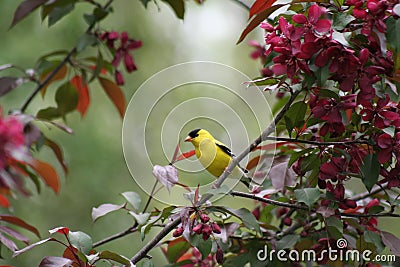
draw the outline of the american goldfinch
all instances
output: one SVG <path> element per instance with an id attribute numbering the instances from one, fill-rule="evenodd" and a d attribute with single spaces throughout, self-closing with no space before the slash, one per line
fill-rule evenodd
<path id="1" fill-rule="evenodd" d="M 214 138 L 209 132 L 203 129 L 195 129 L 189 133 L 187 137 L 184 141 L 187 142 L 191 142 L 195 148 L 195 153 L 200 162 L 204 168 L 213 175 L 218 178 L 224 171 L 227 167 L 234 156 L 234 155 L 228 147 L 219 141 Z M 249 189 L 250 185 L 251 179 L 245 175 L 246 170 L 239 166 L 236 166 L 230 175 L 233 178 L 240 179 Z"/>

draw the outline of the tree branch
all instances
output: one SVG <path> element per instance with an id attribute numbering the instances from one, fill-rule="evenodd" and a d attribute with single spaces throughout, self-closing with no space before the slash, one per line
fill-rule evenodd
<path id="1" fill-rule="evenodd" d="M 76 47 L 75 45 L 69 52 L 61 62 L 55 67 L 53 71 L 52 70 L 46 78 L 46 79 L 39 83 L 35 89 L 24 103 L 20 109 L 22 113 L 24 113 L 29 105 L 37 94 L 41 91 L 46 84 L 54 77 L 61 68 L 69 62 L 72 56 L 76 51 Z M 97 21 L 93 21 L 89 26 L 86 31 L 86 33 L 89 33 L 93 28 L 96 25 Z M 103 7 L 104 11 L 106 9 L 112 4 L 113 0 L 109 0 Z"/>
<path id="2" fill-rule="evenodd" d="M 93 243 L 93 248 L 97 247 L 112 241 L 123 237 L 130 234 L 137 232 L 139 228 L 137 223 L 135 223 L 135 225 L 125 230 L 113 235 L 107 237 L 97 242 Z M 166 225 L 162 224 L 154 224 L 153 226 L 163 227 Z"/>
<path id="3" fill-rule="evenodd" d="M 376 194 L 382 191 L 383 191 L 387 188 L 388 184 L 388 183 L 385 184 L 379 187 L 375 187 L 374 189 L 369 192 L 364 192 L 359 194 L 352 197 L 350 198 L 355 201 L 359 201 L 359 200 L 367 198 Z"/>
<path id="4" fill-rule="evenodd" d="M 339 145 L 359 144 L 369 144 L 369 142 L 365 140 L 353 140 L 337 142 L 325 142 L 305 140 L 291 138 L 281 137 L 266 137 L 265 140 L 278 141 L 282 141 L 296 143 L 301 143 L 319 146 Z"/>
<path id="5" fill-rule="evenodd" d="M 297 204 L 292 204 L 264 198 L 248 193 L 233 191 L 230 195 L 246 198 L 255 200 L 268 204 L 296 209 L 301 210 L 306 210 L 310 212 L 316 213 L 318 212 L 314 209 L 310 209 L 306 206 Z M 397 214 L 389 212 L 373 214 L 355 213 L 351 213 L 339 212 L 338 215 L 345 217 L 354 217 L 358 218 L 369 217 L 399 217 L 400 219 L 400 214 Z"/>
<path id="6" fill-rule="evenodd" d="M 167 224 L 156 236 L 152 239 L 141 249 L 131 258 L 131 263 L 135 264 L 147 255 L 148 252 L 154 247 L 170 232 L 181 223 L 181 219 L 180 217 L 176 219 Z"/>
<path id="7" fill-rule="evenodd" d="M 305 210 L 309 211 L 309 208 L 307 206 L 296 204 L 292 204 L 285 202 L 278 201 L 270 199 L 263 198 L 253 194 L 236 191 L 232 191 L 231 194 L 232 196 L 236 196 L 240 197 L 247 198 L 255 200 L 268 204 L 290 208 L 294 209 L 298 209 Z"/>

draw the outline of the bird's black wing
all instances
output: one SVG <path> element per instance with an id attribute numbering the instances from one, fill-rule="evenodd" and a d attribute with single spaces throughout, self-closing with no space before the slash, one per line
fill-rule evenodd
<path id="1" fill-rule="evenodd" d="M 220 148 L 227 154 L 231 157 L 235 157 L 235 156 L 232 152 L 230 148 L 226 147 L 224 144 L 216 142 L 215 144 Z M 248 173 L 248 170 L 244 168 L 239 165 L 240 170 L 241 168 L 244 173 Z"/>
<path id="2" fill-rule="evenodd" d="M 216 142 L 216 145 L 220 148 L 227 154 L 231 157 L 232 157 L 236 156 L 232 153 L 231 149 L 230 149 L 224 145 L 220 143 Z"/>

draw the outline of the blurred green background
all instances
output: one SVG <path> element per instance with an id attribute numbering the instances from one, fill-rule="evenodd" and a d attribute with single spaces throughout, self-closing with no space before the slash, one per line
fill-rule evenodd
<path id="1" fill-rule="evenodd" d="M 132 178 L 124 161 L 122 149 L 122 122 L 116 109 L 98 85 L 94 84 L 90 87 L 91 103 L 87 115 L 83 118 L 76 112 L 67 116 L 67 123 L 74 131 L 74 135 L 68 135 L 56 129 L 44 129 L 50 139 L 57 141 L 63 148 L 70 172 L 68 176 L 61 175 L 62 186 L 60 194 L 56 195 L 48 188 L 44 187 L 40 195 L 35 192 L 31 184 L 33 195 L 27 199 L 18 195 L 12 202 L 14 214 L 37 227 L 44 238 L 48 236 L 48 230 L 60 226 L 66 226 L 75 231 L 85 231 L 96 241 L 125 229 L 132 225 L 133 219 L 128 215 L 120 211 L 100 219 L 94 224 L 91 219 L 91 209 L 103 203 L 121 204 L 124 200 L 118 193 L 128 191 L 136 191 L 145 197 Z M 134 57 L 139 70 L 130 75 L 126 75 L 126 85 L 122 87 L 128 100 L 146 79 L 165 68 L 180 63 L 197 60 L 219 62 L 237 69 L 250 77 L 259 76 L 259 63 L 250 59 L 249 54 L 252 49 L 244 42 L 237 46 L 236 42 L 247 22 L 248 12 L 232 0 L 206 0 L 202 6 L 188 0 L 184 21 L 177 19 L 170 7 L 158 0 L 159 8 L 152 3 L 145 9 L 139 0 L 120 0 L 113 3 L 115 13 L 110 15 L 102 23 L 102 27 L 107 30 L 126 31 L 134 38 L 143 41 L 143 48 L 134 51 Z M 92 7 L 87 4 L 78 4 L 72 14 L 66 17 L 49 29 L 46 22 L 41 22 L 38 10 L 11 30 L 9 28 L 15 9 L 23 1 L 3 0 L 0 4 L 0 65 L 12 63 L 25 68 L 32 68 L 39 56 L 60 49 L 69 49 L 76 44 L 76 40 L 85 30 L 87 26 L 82 17 L 85 12 L 90 12 Z M 2 255 L 5 259 L 0 259 L 0 265 L 7 264 L 17 266 L 37 266 L 42 258 L 47 255 L 59 256 L 62 248 L 55 244 L 46 244 L 12 260 L 11 254 L 2 247 Z M 141 241 L 138 234 L 130 235 L 101 247 L 131 257 L 159 229 L 154 229 L 145 241 Z M 24 100 L 34 88 L 34 84 L 27 84 L 17 89 L 0 100 L 4 113 L 21 106 Z M 44 100 L 39 95 L 26 112 L 34 114 L 41 107 L 50 105 L 54 102 L 51 90 Z M 62 175 L 62 170 L 49 150 L 43 149 L 37 157 L 52 163 Z M 158 247 L 151 252 L 156 266 L 167 264 Z M 394 219 L 381 219 L 382 225 L 390 231 L 396 224 Z M 247 39 L 256 39 L 262 42 L 262 31 L 256 30 Z M 95 50 L 87 49 L 87 55 L 95 54 Z M 162 208 L 161 203 L 153 202 L 157 207 Z M 154 179 L 151 173 L 147 173 L 149 179 Z M 242 200 L 236 205 L 244 205 Z M 35 241 L 35 237 L 25 232 Z M 242 2 L 251 4 L 251 0 Z M 175 136 L 172 145 L 176 144 Z"/>
<path id="2" fill-rule="evenodd" d="M 123 230 L 132 225 L 133 219 L 122 211 L 112 214 L 92 224 L 91 209 L 103 203 L 121 203 L 125 200 L 118 194 L 127 191 L 136 191 L 145 196 L 132 179 L 124 161 L 121 138 L 122 121 L 116 109 L 96 82 L 90 87 L 91 104 L 85 117 L 81 118 L 77 112 L 67 116 L 67 123 L 74 131 L 74 135 L 69 135 L 56 129 L 48 129 L 43 125 L 39 125 L 47 134 L 49 138 L 58 142 L 63 148 L 70 172 L 68 176 L 64 176 L 51 151 L 43 148 L 38 157 L 56 166 L 61 176 L 62 188 L 57 196 L 50 189 L 43 186 L 41 194 L 37 194 L 31 184 L 33 195 L 27 199 L 19 195 L 12 202 L 14 214 L 37 227 L 44 239 L 48 236 L 48 230 L 60 226 L 66 226 L 75 231 L 85 231 L 96 241 Z M 143 47 L 133 53 L 138 70 L 130 75 L 125 75 L 126 83 L 123 89 L 128 100 L 145 80 L 162 69 L 183 62 L 198 60 L 213 61 L 229 65 L 252 77 L 258 76 L 259 63 L 250 59 L 248 55 L 252 49 L 245 43 L 234 45 L 247 22 L 248 12 L 232 0 L 207 0 L 202 6 L 187 0 L 185 21 L 177 19 L 170 7 L 159 1 L 159 9 L 151 2 L 146 10 L 139 1 L 119 0 L 114 3 L 114 14 L 110 14 L 101 24 L 105 30 L 126 31 L 134 38 L 143 41 Z M 16 7 L 23 1 L 3 0 L 0 4 L 0 65 L 11 63 L 26 68 L 32 68 L 39 56 L 60 49 L 70 49 L 87 26 L 82 17 L 83 13 L 92 11 L 91 5 L 82 3 L 75 6 L 75 10 L 49 29 L 46 22 L 41 22 L 38 10 L 9 31 L 9 27 Z M 47 255 L 60 256 L 61 246 L 51 243 L 39 247 L 14 259 L 3 247 L 0 265 L 7 264 L 17 266 L 37 266 L 42 258 Z M 146 241 L 141 241 L 139 235 L 134 234 L 100 247 L 131 257 Z M 24 100 L 34 88 L 34 84 L 26 84 L 0 99 L 4 114 L 12 109 L 21 107 Z M 34 114 L 40 108 L 54 103 L 51 87 L 44 100 L 38 95 L 26 112 Z M 151 253 L 157 266 L 165 264 L 159 248 L 155 248 Z M 262 41 L 262 32 L 254 32 L 252 37 Z M 95 50 L 87 49 L 87 55 L 95 55 Z M 38 240 L 32 235 L 25 232 L 34 241 Z M 160 207 L 159 203 L 153 201 L 153 205 Z M 150 172 L 147 178 L 154 179 Z"/>

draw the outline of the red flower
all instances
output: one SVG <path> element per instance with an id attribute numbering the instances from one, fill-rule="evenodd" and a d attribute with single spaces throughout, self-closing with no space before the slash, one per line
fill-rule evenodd
<path id="1" fill-rule="evenodd" d="M 331 21 L 326 19 L 320 19 L 321 15 L 326 11 L 317 5 L 315 4 L 309 8 L 308 13 L 308 18 L 302 14 L 297 14 L 292 17 L 293 21 L 299 24 L 302 24 L 307 31 L 312 31 L 316 33 L 325 33 L 330 31 L 331 27 Z"/>
<path id="2" fill-rule="evenodd" d="M 373 123 L 374 126 L 380 129 L 383 129 L 387 127 L 392 125 L 396 127 L 400 127 L 400 116 L 398 112 L 396 107 L 394 107 L 394 104 L 390 102 L 390 97 L 386 94 L 384 99 L 380 98 L 374 107 L 370 101 L 363 103 L 364 108 L 361 113 L 364 121 L 374 122 Z"/>
<path id="3" fill-rule="evenodd" d="M 28 155 L 28 152 L 25 146 L 24 130 L 24 126 L 20 120 L 15 116 L 9 116 L 3 119 L 0 112 L 0 171 L 4 169 L 10 160 L 16 159 L 21 160 L 25 160 Z"/>
<path id="4" fill-rule="evenodd" d="M 380 149 L 378 153 L 378 158 L 380 163 L 382 164 L 387 162 L 391 160 L 392 156 L 392 152 L 396 156 L 397 162 L 400 162 L 400 132 L 397 132 L 393 139 L 389 134 L 385 133 L 384 133 L 378 136 L 377 140 L 377 144 Z"/>

